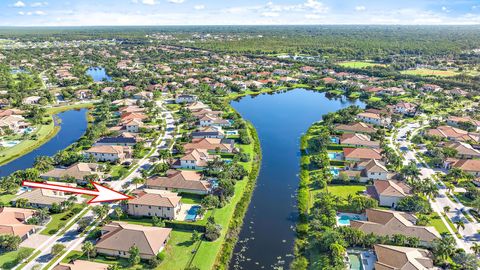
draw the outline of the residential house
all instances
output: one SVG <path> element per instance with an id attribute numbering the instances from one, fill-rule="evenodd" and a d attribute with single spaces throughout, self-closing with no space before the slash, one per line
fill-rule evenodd
<path id="1" fill-rule="evenodd" d="M 360 230 L 367 234 L 372 233 L 381 236 L 392 236 L 396 234 L 401 234 L 410 237 L 417 237 L 422 245 L 430 246 L 433 241 L 441 238 L 441 236 L 433 226 L 419 226 L 415 225 L 417 220 L 416 217 L 410 214 L 403 212 L 379 209 L 367 209 L 366 211 L 367 221 L 357 220 L 350 220 L 350 226 Z"/>
<path id="2" fill-rule="evenodd" d="M 356 122 L 358 123 L 348 124 L 340 124 L 336 125 L 335 130 L 347 133 L 358 133 L 371 134 L 376 133 L 377 130 L 369 125 L 365 123 L 361 122 Z"/>
<path id="3" fill-rule="evenodd" d="M 356 115 L 357 119 L 363 122 L 375 125 L 386 127 L 386 126 L 390 126 L 391 122 L 391 118 L 388 116 L 380 114 L 382 113 L 372 112 L 363 112 Z"/>
<path id="4" fill-rule="evenodd" d="M 40 96 L 31 96 L 24 98 L 22 101 L 23 104 L 26 105 L 31 105 L 38 104 L 41 98 Z"/>
<path id="5" fill-rule="evenodd" d="M 11 235 L 21 237 L 22 241 L 28 238 L 31 234 L 35 233 L 35 225 L 30 225 L 25 223 L 35 214 L 35 211 L 30 209 L 17 208 L 7 207 L 2 207 L 0 210 L 0 235 Z"/>
<path id="6" fill-rule="evenodd" d="M 207 114 L 200 118 L 199 119 L 199 126 L 203 127 L 216 126 L 226 127 L 231 125 L 231 122 L 227 120 L 223 119 L 213 115 Z"/>
<path id="7" fill-rule="evenodd" d="M 87 89 L 81 89 L 83 90 L 79 90 L 75 91 L 75 96 L 80 100 L 90 99 L 92 96 L 92 91 Z"/>
<path id="8" fill-rule="evenodd" d="M 85 156 L 91 156 L 97 161 L 117 162 L 122 162 L 127 159 L 131 158 L 133 152 L 131 148 L 127 146 L 107 145 L 98 145 L 92 147 L 85 152 Z"/>
<path id="9" fill-rule="evenodd" d="M 54 203 L 55 204 L 62 206 L 64 202 L 66 202 L 69 198 L 73 196 L 77 197 L 77 201 L 82 197 L 74 195 L 60 191 L 49 190 L 36 188 L 37 189 L 28 190 L 22 193 L 12 200 L 12 205 L 15 205 L 15 202 L 20 199 L 26 199 L 31 207 L 38 208 L 46 208 L 50 209 Z M 52 184 L 71 187 L 75 187 L 77 185 L 73 183 L 47 181 L 47 183 Z"/>
<path id="10" fill-rule="evenodd" d="M 26 128 L 30 126 L 30 123 L 26 122 L 24 117 L 21 115 L 7 115 L 9 116 L 4 116 L 0 118 L 0 129 L 1 133 L 5 133 L 7 129 L 11 130 L 15 133 L 19 133 L 23 131 Z"/>
<path id="11" fill-rule="evenodd" d="M 371 160 L 359 162 L 352 167 L 346 167 L 339 171 L 339 175 L 344 174 L 351 180 L 357 180 L 361 182 L 365 182 L 373 180 L 387 180 L 389 172 L 385 166 L 382 162 L 375 159 L 371 159 Z"/>
<path id="12" fill-rule="evenodd" d="M 408 196 L 412 195 L 411 187 L 406 184 L 406 183 L 402 181 L 390 180 L 374 180 L 373 185 L 367 186 L 367 194 L 371 197 L 379 201 L 379 206 L 394 207 L 397 205 L 400 200 Z"/>
<path id="13" fill-rule="evenodd" d="M 205 127 L 198 129 L 198 130 L 191 133 L 192 138 L 198 139 L 201 138 L 211 138 L 224 139 L 225 137 L 225 133 L 221 127 L 212 126 L 210 127 Z"/>
<path id="14" fill-rule="evenodd" d="M 193 95 L 186 94 L 176 95 L 175 101 L 177 104 L 186 103 L 193 103 L 197 101 L 197 96 Z"/>
<path id="15" fill-rule="evenodd" d="M 443 144 L 444 147 L 446 147 L 454 149 L 458 152 L 457 153 L 456 157 L 460 159 L 465 159 L 480 158 L 480 151 L 474 148 L 469 144 L 464 142 L 448 142 Z"/>
<path id="16" fill-rule="evenodd" d="M 381 153 L 379 149 L 365 148 L 344 148 L 343 150 L 343 154 L 345 161 L 353 161 L 357 162 L 362 161 L 368 161 L 372 159 L 382 160 L 382 157 L 380 153 Z"/>
<path id="17" fill-rule="evenodd" d="M 379 141 L 371 141 L 369 136 L 364 134 L 358 133 L 345 133 L 340 137 L 339 142 L 340 144 L 348 146 L 361 147 L 374 148 L 378 148 L 381 146 L 380 145 Z"/>
<path id="18" fill-rule="evenodd" d="M 160 217 L 166 219 L 175 220 L 180 211 L 182 203 L 181 202 L 181 197 L 176 193 L 171 192 L 166 190 L 150 189 L 144 189 L 142 190 L 137 190 L 133 192 L 135 198 L 128 200 L 127 205 L 127 213 L 133 216 Z"/>
<path id="19" fill-rule="evenodd" d="M 132 246 L 136 246 L 139 250 L 139 256 L 143 259 L 150 259 L 154 257 L 164 249 L 170 236 L 172 229 L 168 228 L 145 226 L 130 224 L 123 222 L 113 222 L 106 225 L 101 228 L 102 235 L 95 246 L 98 253 L 108 256 L 113 256 L 125 258 L 129 258 L 129 251 Z"/>
<path id="20" fill-rule="evenodd" d="M 468 124 L 468 123 L 472 125 L 475 129 L 476 131 L 480 131 L 480 120 L 476 120 L 469 117 L 463 117 L 453 116 L 449 116 L 447 119 L 447 124 L 454 127 L 461 127 Z"/>
<path id="21" fill-rule="evenodd" d="M 434 129 L 430 129 L 425 133 L 429 136 L 433 136 L 452 141 L 468 142 L 472 141 L 473 142 L 480 142 L 480 134 L 478 133 L 473 133 L 457 128 L 450 126 L 440 126 Z"/>
<path id="22" fill-rule="evenodd" d="M 143 92 L 139 92 L 133 95 L 133 98 L 139 100 L 146 100 L 144 101 L 152 100 L 153 98 L 153 94 L 152 92 L 142 91 Z"/>
<path id="23" fill-rule="evenodd" d="M 110 265 L 106 264 L 94 262 L 83 260 L 76 260 L 70 263 L 60 263 L 53 268 L 52 270 L 108 270 L 109 266 Z"/>
<path id="24" fill-rule="evenodd" d="M 441 269 L 434 266 L 433 261 L 433 256 L 431 252 L 425 249 L 386 245 L 380 244 L 375 244 L 374 248 L 377 259 L 375 266 L 375 270 L 394 270 L 398 269 L 419 270 L 432 270 Z"/>
<path id="25" fill-rule="evenodd" d="M 104 179 L 107 175 L 101 171 L 101 165 L 94 163 L 85 163 L 81 162 L 72 165 L 66 168 L 55 168 L 51 170 L 40 175 L 41 178 L 46 180 L 53 179 L 58 180 L 62 180 L 66 179 L 70 177 L 75 179 L 78 184 L 87 184 L 85 177 L 92 175 L 97 175 L 99 179 Z"/>
<path id="26" fill-rule="evenodd" d="M 154 189 L 169 190 L 174 192 L 200 194 L 204 195 L 210 193 L 211 189 L 211 184 L 207 181 L 203 180 L 201 174 L 195 171 L 175 170 L 169 170 L 166 172 L 166 176 L 155 176 L 147 179 L 145 186 L 149 189 Z"/>
<path id="27" fill-rule="evenodd" d="M 137 119 L 132 119 L 122 122 L 123 130 L 123 128 L 128 132 L 134 133 L 138 133 L 140 130 L 140 128 L 144 126 L 144 124 L 141 120 Z"/>
<path id="28" fill-rule="evenodd" d="M 201 149 L 205 149 L 209 151 L 215 151 L 231 153 L 235 151 L 234 145 L 234 141 L 232 140 L 227 139 L 207 138 L 203 138 L 201 139 L 192 139 L 192 142 L 184 145 L 184 149 L 186 150 Z"/>
<path id="29" fill-rule="evenodd" d="M 474 176 L 475 177 L 480 177 L 480 160 L 478 159 L 448 159 L 445 163 L 445 168 L 447 169 L 458 168 L 465 172 L 470 174 Z"/>
<path id="30" fill-rule="evenodd" d="M 184 156 L 183 156 L 173 164 L 174 169 L 175 168 L 186 169 L 194 169 L 199 170 L 205 168 L 207 165 L 208 161 L 212 161 L 214 158 L 214 156 L 209 154 L 207 150 L 203 149 L 191 149 L 186 152 Z"/>
<path id="31" fill-rule="evenodd" d="M 387 87 L 389 88 L 382 89 L 379 93 L 383 95 L 397 96 L 405 94 L 406 92 L 403 88 L 399 87 Z"/>
<path id="32" fill-rule="evenodd" d="M 406 102 L 399 102 L 393 106 L 393 109 L 394 113 L 405 115 L 413 115 L 415 114 L 417 110 L 417 106 L 414 104 Z"/>
<path id="33" fill-rule="evenodd" d="M 116 137 L 104 137 L 98 140 L 95 144 L 96 146 L 107 145 L 126 146 L 133 146 L 137 143 L 137 139 L 134 137 L 129 137 L 120 136 Z"/>

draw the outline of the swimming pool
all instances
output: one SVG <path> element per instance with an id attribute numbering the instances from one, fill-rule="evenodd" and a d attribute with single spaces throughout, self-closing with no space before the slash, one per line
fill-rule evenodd
<path id="1" fill-rule="evenodd" d="M 330 167 L 330 172 L 334 177 L 338 177 L 339 173 L 340 172 L 338 168 L 333 168 L 335 167 L 331 168 Z"/>
<path id="2" fill-rule="evenodd" d="M 361 220 L 361 217 L 357 215 L 349 215 L 343 214 L 339 216 L 338 220 L 338 224 L 343 226 L 347 226 L 350 225 L 350 220 Z"/>
<path id="3" fill-rule="evenodd" d="M 187 214 L 185 218 L 185 221 L 195 221 L 197 217 L 197 214 L 201 206 L 195 205 L 197 206 L 192 206 L 187 212 Z"/>
<path id="4" fill-rule="evenodd" d="M 225 131 L 225 134 L 228 135 L 238 135 L 238 131 L 236 130 L 228 130 L 230 131 Z"/>
<path id="5" fill-rule="evenodd" d="M 339 143 L 339 139 L 336 137 L 330 137 L 330 141 L 333 143 L 338 144 Z"/>
<path id="6" fill-rule="evenodd" d="M 21 142 L 19 141 L 5 141 L 0 143 L 3 147 L 12 147 L 18 144 L 19 143 Z"/>
<path id="7" fill-rule="evenodd" d="M 328 152 L 328 155 L 329 159 L 335 159 L 336 158 L 336 154 L 332 152 Z"/>
<path id="8" fill-rule="evenodd" d="M 348 254 L 349 261 L 350 267 L 349 269 L 352 270 L 363 270 L 363 269 L 360 256 L 359 254 Z"/>

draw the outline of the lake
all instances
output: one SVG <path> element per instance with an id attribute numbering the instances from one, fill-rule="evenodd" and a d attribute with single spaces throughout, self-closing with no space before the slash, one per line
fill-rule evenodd
<path id="1" fill-rule="evenodd" d="M 8 163 L 0 167 L 0 177 L 6 176 L 18 170 L 22 170 L 33 167 L 36 156 L 52 156 L 61 150 L 66 148 L 71 144 L 77 141 L 85 132 L 87 128 L 87 119 L 86 117 L 87 109 L 81 109 L 79 110 L 72 110 L 60 113 L 56 115 L 57 117 L 56 125 L 60 125 L 60 131 L 52 139 L 31 152 Z"/>
<path id="2" fill-rule="evenodd" d="M 100 82 L 105 80 L 110 82 L 112 79 L 106 72 L 105 68 L 99 67 L 92 67 L 88 69 L 87 69 L 86 73 L 87 75 L 92 77 L 95 83 L 96 82 Z"/>
<path id="3" fill-rule="evenodd" d="M 293 258 L 293 247 L 295 236 L 295 223 L 297 218 L 296 195 L 299 179 L 298 179 L 300 155 L 300 138 L 314 122 L 321 120 L 322 115 L 353 105 L 363 106 L 362 102 L 342 99 L 329 99 L 322 93 L 300 89 L 296 89 L 287 92 L 269 95 L 261 95 L 254 97 L 245 97 L 238 101 L 234 101 L 230 104 L 247 120 L 252 122 L 258 132 L 262 150 L 263 158 L 256 188 L 249 206 L 234 254 L 229 269 L 276 269 L 282 267 L 287 270 Z"/>

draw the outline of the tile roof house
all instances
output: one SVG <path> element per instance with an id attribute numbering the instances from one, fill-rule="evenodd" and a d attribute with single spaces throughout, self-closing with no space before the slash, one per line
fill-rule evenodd
<path id="1" fill-rule="evenodd" d="M 388 116 L 382 115 L 381 113 L 369 112 L 363 112 L 356 115 L 357 119 L 363 122 L 375 125 L 382 126 L 389 126 L 391 123 L 391 118 Z"/>
<path id="2" fill-rule="evenodd" d="M 345 160 L 348 161 L 368 161 L 372 159 L 382 160 L 382 157 L 380 153 L 381 153 L 379 149 L 363 148 L 343 148 L 343 155 Z"/>
<path id="3" fill-rule="evenodd" d="M 380 143 L 377 141 L 371 141 L 369 136 L 364 134 L 358 133 L 344 133 L 340 138 L 340 144 L 351 146 L 359 147 L 378 148 L 380 147 Z"/>
<path id="4" fill-rule="evenodd" d="M 9 207 L 2 207 L 0 210 L 0 235 L 12 235 L 19 236 L 23 240 L 27 239 L 29 236 L 35 232 L 35 226 L 26 224 L 24 223 L 34 215 L 35 211 L 30 209 L 15 208 Z"/>
<path id="5" fill-rule="evenodd" d="M 393 111 L 396 113 L 406 115 L 411 115 L 415 114 L 416 110 L 417 110 L 417 106 L 414 104 L 406 102 L 400 102 L 393 106 Z"/>
<path id="6" fill-rule="evenodd" d="M 476 129 L 476 131 L 480 131 L 480 120 L 476 120 L 469 117 L 463 117 L 453 116 L 449 116 L 447 120 L 447 124 L 451 126 L 458 127 L 463 123 L 471 123 Z"/>
<path id="7" fill-rule="evenodd" d="M 480 177 L 480 160 L 478 159 L 447 159 L 445 166 L 448 169 L 454 168 L 458 168 L 465 172 L 470 174 L 474 176 L 475 177 Z"/>
<path id="8" fill-rule="evenodd" d="M 202 149 L 192 149 L 187 151 L 186 152 L 184 156 L 183 156 L 173 164 L 174 169 L 175 168 L 188 169 L 202 169 L 207 166 L 208 161 L 210 161 L 214 160 L 214 155 L 208 154 L 208 150 Z"/>
<path id="9" fill-rule="evenodd" d="M 387 180 L 389 172 L 383 163 L 383 162 L 373 159 L 368 160 L 356 163 L 352 168 L 348 167 L 348 166 L 343 169 L 341 169 L 339 175 L 343 174 L 347 175 L 350 180 L 357 180 L 361 182 L 365 182 L 373 180 Z"/>
<path id="10" fill-rule="evenodd" d="M 221 129 L 223 128 L 219 127 L 212 126 L 210 127 L 205 127 L 198 129 L 198 130 L 191 133 L 192 138 L 211 138 L 224 139 L 225 137 L 225 132 Z"/>
<path id="11" fill-rule="evenodd" d="M 74 262 L 70 263 L 60 263 L 53 268 L 52 270 L 107 270 L 109 266 L 108 264 L 93 262 L 82 260 L 75 260 Z"/>
<path id="12" fill-rule="evenodd" d="M 441 268 L 434 267 L 433 260 L 433 256 L 431 252 L 425 249 L 396 246 L 385 245 L 377 244 L 374 248 L 377 259 L 375 266 L 375 270 L 395 270 L 399 269 L 412 270 L 435 270 Z"/>
<path id="13" fill-rule="evenodd" d="M 192 139 L 192 142 L 184 145 L 184 149 L 186 150 L 201 149 L 205 149 L 209 151 L 217 151 L 230 153 L 234 152 L 235 148 L 234 147 L 234 142 L 235 141 L 226 139 L 208 138 L 203 138 L 199 139 Z"/>
<path id="14" fill-rule="evenodd" d="M 84 152 L 86 156 L 91 156 L 97 161 L 117 162 L 116 161 L 122 162 L 126 159 L 131 158 L 132 153 L 132 149 L 127 146 L 105 145 L 97 145 L 99 146 L 94 146 Z"/>
<path id="15" fill-rule="evenodd" d="M 217 126 L 226 127 L 231 125 L 231 122 L 225 119 L 220 118 L 214 115 L 208 114 L 205 115 L 199 118 L 199 123 L 198 121 L 199 126 L 204 127 L 213 126 Z"/>
<path id="16" fill-rule="evenodd" d="M 367 186 L 367 193 L 373 198 L 378 200 L 380 206 L 395 207 L 400 200 L 408 196 L 412 195 L 411 189 L 405 182 L 393 180 L 374 180 L 373 185 Z"/>
<path id="17" fill-rule="evenodd" d="M 480 142 L 480 134 L 478 133 L 473 133 L 457 128 L 450 126 L 440 126 L 434 129 L 430 129 L 425 133 L 429 136 L 433 136 L 447 139 L 452 141 L 469 142 L 469 141 L 476 142 Z"/>
<path id="18" fill-rule="evenodd" d="M 348 124 L 340 124 L 336 125 L 335 130 L 344 132 L 349 133 L 360 133 L 371 134 L 376 132 L 376 129 L 365 123 L 361 122 L 356 122 L 358 123 Z"/>
<path id="19" fill-rule="evenodd" d="M 41 178 L 47 180 L 52 178 L 56 180 L 66 179 L 68 177 L 73 177 L 78 182 L 76 183 L 83 184 L 87 182 L 83 179 L 87 176 L 94 174 L 98 175 L 100 179 L 104 179 L 106 175 L 100 170 L 100 165 L 95 163 L 84 163 L 80 162 L 72 165 L 66 168 L 55 168 L 51 170 L 40 175 Z"/>
<path id="20" fill-rule="evenodd" d="M 413 215 L 403 212 L 389 210 L 375 209 L 367 209 L 366 211 L 367 221 L 357 220 L 350 220 L 350 226 L 360 230 L 368 234 L 371 233 L 382 236 L 391 236 L 395 234 L 401 234 L 410 237 L 417 237 L 420 241 L 421 244 L 428 246 L 435 240 L 442 238 L 433 226 L 420 226 L 414 225 L 417 219 Z"/>
<path id="21" fill-rule="evenodd" d="M 102 235 L 96 245 L 97 253 L 112 256 L 128 258 L 130 248 L 135 245 L 139 250 L 140 257 L 144 259 L 149 259 L 154 257 L 164 249 L 170 236 L 172 229 L 168 228 L 150 227 L 130 224 L 122 222 L 113 222 L 101 227 Z"/>
<path id="22" fill-rule="evenodd" d="M 196 171 L 174 170 L 168 170 L 165 176 L 155 176 L 147 179 L 145 184 L 148 189 L 154 189 L 169 190 L 175 192 L 183 193 L 206 194 L 210 193 L 211 189 L 211 185 L 208 181 L 202 180 L 202 175 Z"/>
<path id="23" fill-rule="evenodd" d="M 149 189 L 145 189 L 141 190 L 133 191 L 135 198 L 127 201 L 127 211 L 129 215 L 136 216 L 146 216 L 151 217 L 155 216 L 167 219 L 175 219 L 180 211 L 182 203 L 181 202 L 181 197 L 176 193 L 165 190 Z"/>
<path id="24" fill-rule="evenodd" d="M 40 208 L 51 208 L 54 203 L 60 205 L 60 206 L 71 197 L 75 196 L 80 199 L 80 196 L 70 194 L 58 191 L 43 189 L 35 188 L 37 189 L 28 190 L 22 193 L 12 200 L 12 204 L 15 205 L 15 202 L 20 199 L 26 199 L 31 207 Z M 72 187 L 77 185 L 72 183 L 59 182 L 47 181 L 47 183 Z"/>
<path id="25" fill-rule="evenodd" d="M 104 137 L 98 140 L 95 144 L 96 145 L 108 145 L 127 146 L 133 146 L 137 143 L 137 139 L 134 137 L 129 137 L 120 136 L 116 137 Z M 136 120 L 131 120 L 134 121 Z"/>
<path id="26" fill-rule="evenodd" d="M 457 154 L 456 157 L 461 159 L 465 159 L 480 158 L 480 150 L 478 150 L 474 148 L 469 144 L 464 142 L 450 142 L 443 144 L 443 146 L 457 150 Z"/>

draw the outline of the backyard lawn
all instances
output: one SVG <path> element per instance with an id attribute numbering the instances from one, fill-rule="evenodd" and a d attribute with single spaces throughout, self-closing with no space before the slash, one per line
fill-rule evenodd
<path id="1" fill-rule="evenodd" d="M 15 251 L 13 251 L 2 253 L 0 255 L 0 269 L 10 269 L 17 265 L 18 263 L 16 259 L 17 255 L 20 251 L 21 250 L 28 250 L 30 254 L 35 250 L 32 248 L 26 248 L 22 247 Z"/>

